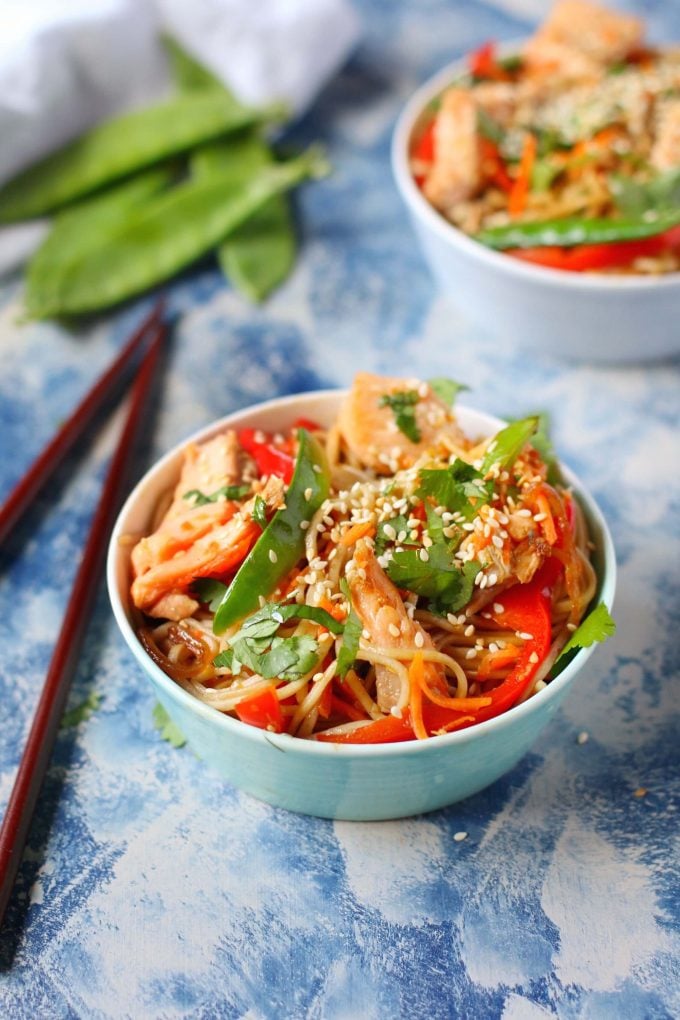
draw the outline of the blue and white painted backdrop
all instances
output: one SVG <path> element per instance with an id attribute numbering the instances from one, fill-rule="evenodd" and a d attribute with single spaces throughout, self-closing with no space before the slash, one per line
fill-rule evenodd
<path id="1" fill-rule="evenodd" d="M 512 322 L 501 323 L 496 338 L 475 331 L 435 292 L 391 181 L 388 154 L 393 119 L 408 93 L 436 67 L 490 37 L 520 37 L 547 7 L 541 0 L 365 2 L 362 47 L 292 136 L 325 141 L 336 170 L 331 178 L 301 193 L 302 256 L 293 278 L 263 309 L 254 309 L 225 287 L 212 263 L 203 265 L 170 288 L 171 306 L 181 313 L 156 420 L 136 472 L 192 430 L 247 403 L 294 391 L 347 384 L 356 369 L 453 376 L 470 384 L 469 403 L 503 415 L 547 407 L 562 456 L 591 487 L 611 522 L 619 557 L 618 636 L 593 658 L 578 690 L 529 756 L 493 787 L 461 804 L 423 818 L 380 824 L 335 823 L 291 815 L 256 802 L 210 774 L 190 753 L 162 742 L 152 723 L 153 697 L 117 633 L 102 587 L 70 702 L 72 706 L 96 692 L 101 704 L 87 721 L 61 731 L 0 948 L 0 1015 L 7 1017 L 501 1018 L 668 1018 L 680 1016 L 678 913 L 678 501 L 678 364 L 620 369 L 561 363 L 515 350 Z M 0 578 L 0 800 L 6 802 L 112 443 L 111 424 L 65 465 L 2 559 Z M 71 334 L 53 325 L 19 325 L 20 283 L 14 279 L 0 291 L 0 496 L 5 493 L 117 349 L 141 312 L 141 304 Z M 626 5 L 648 15 L 656 38 L 680 38 L 680 7 L 660 0 Z"/>

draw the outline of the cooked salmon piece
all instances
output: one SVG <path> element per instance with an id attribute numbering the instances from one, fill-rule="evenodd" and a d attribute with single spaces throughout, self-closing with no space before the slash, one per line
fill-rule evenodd
<path id="1" fill-rule="evenodd" d="M 640 18 L 606 9 L 588 0 L 558 0 L 547 19 L 525 47 L 524 55 L 527 62 L 570 78 L 588 78 L 609 66 L 623 60 L 643 43 L 644 27 Z"/>
<path id="2" fill-rule="evenodd" d="M 434 648 L 431 639 L 418 622 L 409 617 L 398 590 L 379 565 L 372 547 L 365 539 L 361 539 L 356 546 L 353 559 L 356 569 L 348 573 L 348 582 L 353 604 L 371 643 L 378 649 L 387 651 L 397 648 L 415 647 L 417 634 L 421 650 Z M 398 704 L 402 692 L 399 676 L 387 666 L 376 664 L 376 701 L 381 710 L 388 711 Z M 447 688 L 444 671 L 439 665 L 425 662 L 426 679 L 430 687 L 446 692 Z"/>
<path id="3" fill-rule="evenodd" d="M 158 615 L 157 605 L 161 599 L 169 595 L 186 594 L 194 578 L 222 575 L 236 568 L 245 557 L 261 532 L 261 528 L 252 518 L 255 501 L 254 497 L 244 504 L 238 512 L 225 523 L 212 528 L 195 541 L 190 547 L 180 550 L 169 558 L 155 563 L 134 579 L 131 590 L 132 598 L 136 607 L 152 615 Z M 283 481 L 271 475 L 259 494 L 270 511 L 276 509 L 283 500 Z"/>
<path id="4" fill-rule="evenodd" d="M 434 132 L 434 158 L 423 184 L 423 194 L 437 208 L 444 211 L 459 202 L 473 197 L 479 187 L 481 179 L 480 157 L 477 130 L 477 106 L 471 92 L 466 89 L 456 87 L 448 89 L 443 95 L 440 108 L 435 119 Z"/>
<path id="5" fill-rule="evenodd" d="M 444 442 L 464 451 L 469 444 L 459 427 L 450 408 L 439 399 L 428 384 L 414 381 L 412 388 L 405 379 L 373 375 L 369 373 L 357 373 L 351 390 L 340 411 L 338 421 L 340 432 L 353 458 L 363 466 L 371 468 L 380 473 L 388 473 L 411 466 L 423 453 L 434 448 L 441 449 Z M 394 409 L 383 403 L 384 399 L 401 393 L 416 394 L 417 400 L 412 406 L 414 422 L 419 434 L 418 442 L 411 439 L 399 427 Z"/>
<path id="6" fill-rule="evenodd" d="M 241 460 L 242 454 L 235 430 L 228 430 L 201 444 L 189 443 L 184 450 L 184 461 L 179 481 L 175 489 L 173 499 L 164 519 L 183 513 L 187 508 L 186 493 L 197 490 L 208 497 L 225 486 L 239 483 L 242 476 Z"/>

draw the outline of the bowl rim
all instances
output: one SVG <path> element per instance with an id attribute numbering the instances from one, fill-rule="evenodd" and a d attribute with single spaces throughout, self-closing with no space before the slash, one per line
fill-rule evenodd
<path id="1" fill-rule="evenodd" d="M 443 217 L 425 198 L 415 182 L 409 166 L 409 147 L 413 131 L 428 103 L 443 91 L 455 75 L 465 70 L 465 55 L 446 65 L 425 80 L 411 95 L 401 110 L 393 129 L 391 145 L 391 165 L 398 190 L 410 211 L 441 239 L 490 268 L 507 272 L 512 276 L 570 290 L 583 290 L 600 294 L 616 294 L 622 291 L 643 291 L 680 288 L 680 271 L 653 276 L 616 274 L 604 275 L 577 273 L 531 264 L 511 257 L 487 247 L 470 237 Z M 527 40 L 523 38 L 504 42 L 498 47 L 501 53 L 512 52 Z"/>
<path id="2" fill-rule="evenodd" d="M 200 428 L 171 448 L 148 469 L 135 485 L 118 513 L 108 546 L 106 566 L 106 581 L 113 613 L 124 640 L 144 672 L 173 701 L 224 730 L 225 736 L 273 746 L 277 750 L 327 758 L 339 755 L 346 759 L 387 758 L 453 748 L 500 732 L 543 708 L 560 693 L 583 667 L 598 645 L 579 649 L 570 663 L 543 690 L 498 716 L 463 730 L 429 738 L 426 742 L 418 740 L 386 744 L 347 745 L 303 739 L 285 733 L 277 734 L 248 725 L 205 704 L 184 690 L 150 659 L 138 639 L 118 590 L 118 563 L 129 559 L 129 545 L 120 541 L 125 532 L 126 518 L 144 497 L 146 490 L 181 454 L 187 444 L 207 439 L 229 427 L 237 427 L 244 419 L 270 412 L 289 411 L 297 418 L 301 408 L 311 400 L 339 403 L 348 390 L 337 388 L 311 391 L 272 399 L 239 409 Z M 616 587 L 616 558 L 612 537 L 601 510 L 594 498 L 576 475 L 560 461 L 566 480 L 578 493 L 599 532 L 603 565 L 600 580 L 600 597 L 611 611 Z M 455 407 L 463 420 L 467 415 L 476 420 L 480 428 L 498 429 L 505 423 L 494 416 L 461 403 Z"/>

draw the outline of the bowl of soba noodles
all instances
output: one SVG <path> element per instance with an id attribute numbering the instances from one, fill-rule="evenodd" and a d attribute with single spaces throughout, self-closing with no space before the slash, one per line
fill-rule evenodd
<path id="1" fill-rule="evenodd" d="M 511 346 L 565 358 L 604 362 L 632 362 L 678 355 L 680 338 L 676 325 L 680 299 L 680 47 L 654 47 L 645 41 L 642 21 L 584 0 L 559 0 L 531 39 L 498 47 L 490 41 L 463 60 L 447 66 L 418 89 L 402 111 L 393 135 L 392 164 L 396 183 L 430 267 L 441 288 L 469 318 Z"/>
<path id="2" fill-rule="evenodd" d="M 599 642 L 615 631 L 611 612 L 616 572 L 613 544 L 601 512 L 582 484 L 554 456 L 541 419 L 532 416 L 507 423 L 455 403 L 457 384 L 445 379 L 425 381 L 359 373 L 350 390 L 315 392 L 274 400 L 228 416 L 203 429 L 163 457 L 135 487 L 118 517 L 108 553 L 108 588 L 118 626 L 163 707 L 205 765 L 257 798 L 296 812 L 337 819 L 376 820 L 420 814 L 456 802 L 488 786 L 519 761 L 549 722 Z"/>

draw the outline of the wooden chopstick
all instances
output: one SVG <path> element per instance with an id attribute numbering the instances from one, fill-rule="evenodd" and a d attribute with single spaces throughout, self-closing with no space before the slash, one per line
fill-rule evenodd
<path id="1" fill-rule="evenodd" d="M 103 373 L 73 412 L 45 447 L 16 485 L 0 509 L 0 546 L 2 544 L 29 504 L 83 432 L 103 402 L 132 364 L 136 353 L 160 320 L 164 305 L 160 300 L 125 345 L 107 370 Z"/>
<path id="2" fill-rule="evenodd" d="M 0 922 L 8 903 L 40 790 L 50 757 L 73 674 L 75 670 L 100 574 L 109 537 L 124 491 L 126 472 L 158 363 L 166 326 L 158 322 L 153 338 L 141 364 L 131 394 L 129 408 L 122 432 L 109 467 L 99 503 L 94 516 L 60 631 L 0 831 Z"/>

